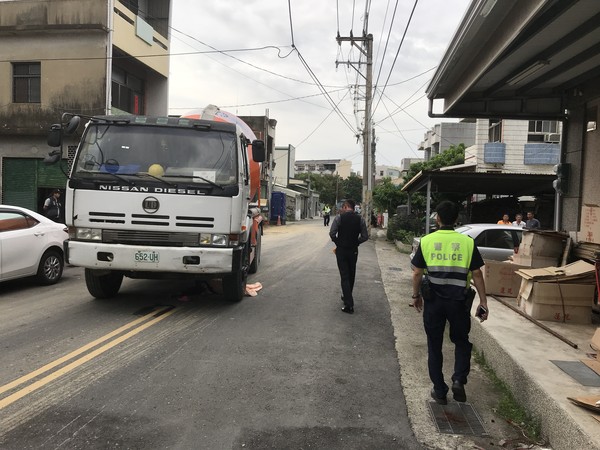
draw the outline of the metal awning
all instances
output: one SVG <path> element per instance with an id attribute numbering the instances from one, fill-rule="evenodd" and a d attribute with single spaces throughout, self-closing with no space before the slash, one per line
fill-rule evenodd
<path id="1" fill-rule="evenodd" d="M 465 197 L 475 194 L 521 196 L 538 196 L 544 194 L 555 194 L 552 183 L 557 177 L 552 174 L 497 173 L 483 172 L 443 171 L 439 170 L 421 171 L 405 184 L 402 188 L 409 196 L 420 191 L 426 191 L 426 230 L 430 230 L 431 194 L 437 192 L 461 194 Z"/>
<path id="2" fill-rule="evenodd" d="M 473 0 L 455 34 L 427 90 L 431 117 L 458 117 L 536 119 L 565 119 L 568 114 L 568 98 L 580 95 L 577 90 L 579 86 L 600 76 L 600 0 Z M 443 99 L 443 109 L 434 101 Z"/>
<path id="3" fill-rule="evenodd" d="M 556 175 L 550 174 L 497 173 L 481 172 L 458 172 L 435 170 L 433 171 L 421 171 L 405 184 L 402 189 L 410 195 L 426 189 L 429 183 L 431 192 L 458 193 L 466 196 L 474 194 L 524 196 L 535 196 L 555 193 L 552 182 L 556 179 Z"/>

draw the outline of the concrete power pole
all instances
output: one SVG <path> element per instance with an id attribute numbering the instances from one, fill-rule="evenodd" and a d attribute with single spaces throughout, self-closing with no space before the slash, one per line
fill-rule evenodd
<path id="1" fill-rule="evenodd" d="M 371 141 L 372 127 L 371 118 L 372 96 L 372 71 L 373 35 L 369 34 L 363 37 L 342 37 L 338 35 L 336 39 L 339 45 L 344 41 L 348 41 L 360 51 L 366 58 L 366 76 L 361 73 L 361 68 L 362 62 L 340 61 L 336 61 L 336 66 L 340 64 L 345 64 L 353 67 L 365 80 L 366 84 L 365 91 L 365 120 L 362 133 L 363 149 L 363 166 L 362 215 L 368 225 L 370 222 L 370 213 L 372 209 L 373 167 L 373 156 L 371 150 Z M 359 46 L 357 43 L 363 43 Z"/>

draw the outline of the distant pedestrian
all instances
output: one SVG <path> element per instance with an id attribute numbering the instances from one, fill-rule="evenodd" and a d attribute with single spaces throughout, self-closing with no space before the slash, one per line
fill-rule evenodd
<path id="1" fill-rule="evenodd" d="M 522 228 L 526 227 L 526 222 L 522 220 L 522 214 L 518 213 L 520 214 L 516 214 L 514 223 L 513 221 L 511 225 L 516 226 Z"/>
<path id="2" fill-rule="evenodd" d="M 534 213 L 532 211 L 528 211 L 530 212 L 527 212 L 527 219 L 525 228 L 530 229 L 539 229 L 541 228 L 541 224 L 539 220 L 534 217 Z"/>
<path id="3" fill-rule="evenodd" d="M 355 202 L 352 200 L 345 200 L 342 206 L 341 213 L 335 217 L 332 223 L 329 234 L 331 239 L 336 245 L 335 253 L 341 281 L 342 299 L 344 306 L 341 311 L 351 314 L 354 312 L 354 304 L 353 293 L 358 255 L 358 246 L 362 243 L 368 240 L 368 231 L 365 221 L 360 215 L 355 212 Z"/>
<path id="4" fill-rule="evenodd" d="M 497 224 L 508 225 L 512 225 L 512 222 L 511 222 L 508 214 L 504 214 L 502 219 L 497 222 Z"/>
<path id="5" fill-rule="evenodd" d="M 377 217 L 373 211 L 372 210 L 370 219 L 371 223 L 372 228 L 373 227 L 377 227 L 378 225 L 378 221 Z"/>
<path id="6" fill-rule="evenodd" d="M 458 217 L 458 205 L 449 201 L 443 201 L 436 207 L 438 230 L 421 238 L 419 246 L 411 262 L 413 266 L 412 286 L 413 286 L 412 304 L 419 313 L 423 309 L 424 330 L 427 336 L 429 377 L 434 385 L 430 396 L 439 404 L 447 404 L 448 385 L 444 382 L 442 349 L 446 322 L 450 323 L 449 336 L 455 347 L 455 357 L 452 388 L 454 399 L 459 402 L 466 402 L 465 386 L 469 374 L 472 345 L 469 341 L 469 334 L 471 327 L 470 311 L 474 295 L 469 283 L 472 278 L 479 296 L 478 316 L 482 322 L 488 318 L 485 284 L 481 269 L 484 262 L 472 238 L 454 231 L 454 225 Z"/>
<path id="7" fill-rule="evenodd" d="M 328 205 L 325 205 L 323 209 L 323 214 L 324 226 L 329 226 L 330 221 L 330 217 L 331 209 Z"/>
<path id="8" fill-rule="evenodd" d="M 51 195 L 45 201 L 43 207 L 43 211 L 45 216 L 56 222 L 61 222 L 61 210 L 60 195 L 61 193 L 59 189 L 54 189 Z"/>

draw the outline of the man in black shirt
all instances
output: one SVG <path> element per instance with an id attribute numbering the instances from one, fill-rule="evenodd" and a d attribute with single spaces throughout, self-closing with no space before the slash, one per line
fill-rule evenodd
<path id="1" fill-rule="evenodd" d="M 355 279 L 356 267 L 358 255 L 358 246 L 362 243 L 368 240 L 368 233 L 366 224 L 363 218 L 355 212 L 355 202 L 352 200 L 346 200 L 343 204 L 340 214 L 335 217 L 330 228 L 330 236 L 332 240 L 336 245 L 335 251 L 337 263 L 341 278 L 342 298 L 344 303 L 343 312 L 351 314 L 354 312 L 354 302 L 352 293 Z"/>

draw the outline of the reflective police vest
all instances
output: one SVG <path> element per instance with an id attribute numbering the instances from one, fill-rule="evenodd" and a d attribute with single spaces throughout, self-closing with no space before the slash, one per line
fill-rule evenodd
<path id="1" fill-rule="evenodd" d="M 427 266 L 426 272 L 433 289 L 439 296 L 460 299 L 464 294 L 465 288 L 470 284 L 471 273 L 469 269 L 474 249 L 474 242 L 471 237 L 458 233 L 453 230 L 446 230 L 442 229 L 421 238 L 420 244 L 422 253 Z"/>

